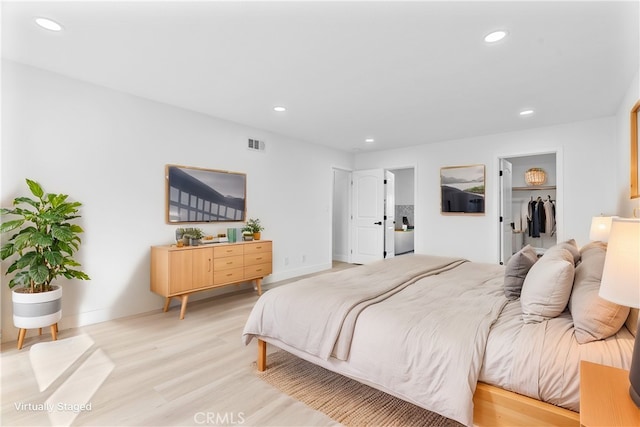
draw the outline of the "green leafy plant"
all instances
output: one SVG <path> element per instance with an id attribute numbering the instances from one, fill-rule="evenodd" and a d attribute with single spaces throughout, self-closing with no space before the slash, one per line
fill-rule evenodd
<path id="1" fill-rule="evenodd" d="M 185 228 L 183 234 L 184 237 L 187 237 L 193 239 L 201 239 L 204 237 L 204 233 L 201 229 L 197 228 Z"/>
<path id="2" fill-rule="evenodd" d="M 260 224 L 260 220 L 258 219 L 250 219 L 252 218 L 248 219 L 246 225 L 242 229 L 243 232 L 256 233 L 260 232 L 264 230 L 263 226 Z"/>
<path id="3" fill-rule="evenodd" d="M 10 288 L 17 286 L 28 288 L 31 293 L 50 291 L 53 280 L 60 276 L 70 279 L 90 280 L 89 276 L 76 268 L 81 265 L 72 257 L 82 243 L 79 234 L 84 231 L 79 225 L 69 222 L 80 217 L 77 213 L 81 203 L 67 201 L 69 195 L 45 193 L 38 182 L 26 178 L 26 182 L 35 199 L 28 197 L 18 197 L 13 200 L 13 208 L 1 208 L 0 213 L 3 217 L 9 215 L 14 218 L 0 223 L 0 233 L 15 232 L 0 249 L 0 259 L 4 260 L 15 256 L 16 258 L 5 274 L 16 273 L 8 283 Z"/>

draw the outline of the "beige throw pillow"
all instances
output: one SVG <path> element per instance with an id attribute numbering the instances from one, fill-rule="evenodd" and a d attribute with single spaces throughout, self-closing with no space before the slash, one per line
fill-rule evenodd
<path id="1" fill-rule="evenodd" d="M 581 344 L 607 338 L 617 333 L 629 315 L 629 308 L 603 299 L 598 295 L 606 253 L 606 243 L 596 242 L 587 245 L 581 249 L 581 263 L 576 267 L 574 284 L 569 304 L 569 309 L 573 317 L 576 340 Z"/>
<path id="2" fill-rule="evenodd" d="M 505 268 L 504 292 L 507 299 L 511 300 L 515 300 L 520 297 L 525 278 L 531 268 L 538 259 L 535 251 L 531 245 L 527 245 L 509 258 Z"/>
<path id="3" fill-rule="evenodd" d="M 525 279 L 521 294 L 521 303 L 524 323 L 538 323 L 555 317 L 562 313 L 566 307 L 570 297 L 575 271 L 573 254 L 567 249 L 557 246 L 548 250 L 531 268 Z"/>

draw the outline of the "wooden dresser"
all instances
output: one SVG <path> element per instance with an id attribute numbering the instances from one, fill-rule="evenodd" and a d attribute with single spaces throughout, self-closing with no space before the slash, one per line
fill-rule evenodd
<path id="1" fill-rule="evenodd" d="M 261 292 L 262 279 L 272 273 L 272 242 L 267 240 L 245 242 L 207 244 L 198 246 L 178 247 L 174 245 L 158 246 L 151 247 L 151 277 L 150 290 L 166 298 L 164 312 L 168 311 L 171 298 L 177 298 L 181 299 L 180 319 L 184 319 L 189 294 L 196 292 L 239 283 L 247 281 L 254 281 L 259 296 Z"/>

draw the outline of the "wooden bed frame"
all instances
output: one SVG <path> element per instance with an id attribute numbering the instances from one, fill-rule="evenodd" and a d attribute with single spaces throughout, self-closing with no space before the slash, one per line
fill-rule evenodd
<path id="1" fill-rule="evenodd" d="M 572 426 L 576 427 L 580 425 L 579 414 L 569 410 L 493 386 L 483 383 L 478 383 L 476 389 L 473 400 L 474 404 L 474 425 L 479 427 L 486 426 L 506 427 L 521 426 L 539 426 L 543 425 L 558 426 Z M 267 342 L 258 339 L 258 348 L 257 369 L 264 372 L 267 367 Z"/>

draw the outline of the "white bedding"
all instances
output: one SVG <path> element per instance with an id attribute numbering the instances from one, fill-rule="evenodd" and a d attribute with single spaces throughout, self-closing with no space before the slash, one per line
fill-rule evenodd
<path id="1" fill-rule="evenodd" d="M 467 425 L 473 425 L 473 394 L 478 380 L 577 411 L 579 407 L 579 361 L 583 359 L 629 369 L 634 338 L 625 327 L 610 339 L 579 345 L 575 338 L 572 321 L 568 311 L 551 320 L 536 324 L 524 324 L 519 300 L 507 302 L 503 292 L 504 268 L 498 265 L 474 263 L 421 255 L 404 255 L 395 263 L 402 268 L 416 262 L 422 266 L 408 269 L 420 272 L 421 278 L 416 281 L 406 280 L 407 274 L 391 288 L 377 284 L 374 291 L 367 286 L 371 279 L 382 274 L 395 277 L 398 272 L 388 268 L 389 264 L 359 267 L 345 271 L 366 270 L 369 282 L 354 283 L 348 274 L 327 274 L 310 281 L 305 280 L 269 290 L 260 298 L 248 320 L 243 335 L 245 345 L 255 336 L 331 370 L 348 376 Z M 349 336 L 353 338 L 337 352 L 349 357 L 336 357 L 338 335 L 346 318 L 354 321 Z M 321 303 L 323 293 L 329 293 L 329 305 Z M 339 293 L 341 284 L 349 283 L 346 294 Z M 365 298 L 354 290 L 365 286 Z M 348 316 L 350 307 L 357 307 L 356 315 Z M 319 337 L 329 338 L 328 343 Z"/>
<path id="2" fill-rule="evenodd" d="M 480 381 L 522 394 L 575 411 L 579 412 L 579 360 L 585 360 L 627 370 L 630 368 L 634 337 L 624 325 L 613 337 L 584 344 L 578 344 L 574 334 L 573 323 L 570 313 L 566 310 L 558 317 L 536 324 L 522 324 L 522 312 L 519 299 L 508 303 L 492 328 L 485 352 L 485 358 L 479 378 Z"/>
<path id="3" fill-rule="evenodd" d="M 348 364 L 352 374 L 417 404 L 467 425 L 472 425 L 473 417 L 472 400 L 490 328 L 507 301 L 502 290 L 503 269 L 493 265 L 468 263 L 421 255 L 407 255 L 402 262 L 429 266 L 428 270 L 441 273 L 427 275 L 395 292 L 385 294 L 385 298 L 359 311 L 349 348 Z M 350 316 L 341 309 L 345 304 L 334 303 L 336 286 L 315 287 L 313 294 L 307 294 L 308 288 L 294 284 L 271 290 L 263 295 L 254 308 L 245 327 L 244 340 L 247 344 L 253 336 L 270 337 L 317 358 L 328 359 L 317 349 L 331 350 L 338 334 L 326 334 L 327 329 L 332 332 L 336 323 L 342 325 Z M 372 300 L 368 286 L 364 293 L 367 297 L 350 299 L 347 306 L 358 307 L 361 300 Z M 328 343 L 323 342 L 313 330 L 323 321 L 329 328 L 319 328 Z M 319 294 L 331 293 L 327 298 L 330 304 L 321 303 L 325 298 Z M 385 275 L 389 270 L 389 263 L 385 263 Z M 350 287 L 346 294 L 351 297 L 353 291 Z M 288 298 L 290 291 L 295 295 L 295 299 Z M 295 306 L 295 315 L 289 312 Z M 345 296 L 339 292 L 338 300 Z"/>
<path id="4" fill-rule="evenodd" d="M 278 339 L 292 346 L 324 359 L 333 356 L 344 361 L 348 356 L 353 330 L 358 315 L 369 306 L 385 300 L 421 278 L 452 269 L 466 261 L 458 258 L 412 255 L 394 258 L 359 267 L 357 273 L 352 269 L 335 272 L 300 281 L 293 286 L 275 288 L 261 297 L 254 307 L 246 324 L 243 334 L 245 345 L 249 342 L 253 336 L 266 336 Z"/>

